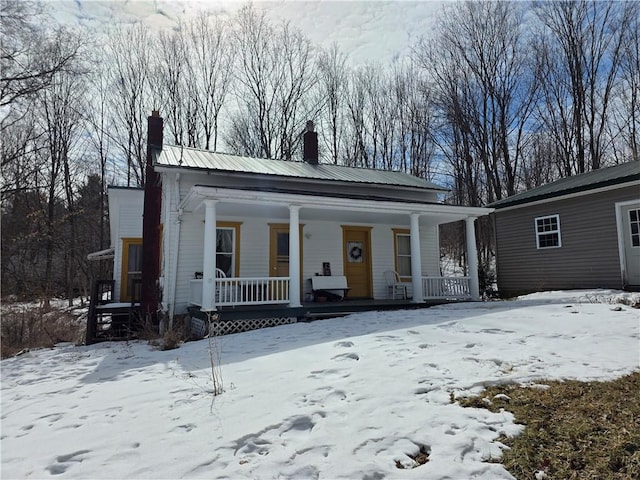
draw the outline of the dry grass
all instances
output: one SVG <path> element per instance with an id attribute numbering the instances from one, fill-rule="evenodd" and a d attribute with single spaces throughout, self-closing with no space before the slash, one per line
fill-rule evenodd
<path id="1" fill-rule="evenodd" d="M 640 371 L 616 380 L 607 382 L 543 382 L 550 388 L 544 389 L 510 385 L 487 388 L 480 397 L 456 399 L 462 406 L 487 408 L 493 411 L 504 409 L 513 413 L 517 423 L 526 425 L 524 432 L 516 437 L 499 439 L 510 448 L 500 461 L 517 479 L 533 479 L 536 471 L 545 471 L 547 479 L 640 479 Z M 499 394 L 505 394 L 508 398 L 494 398 Z"/>
<path id="2" fill-rule="evenodd" d="M 3 303 L 1 310 L 2 319 L 1 324 L 1 343 L 0 352 L 2 358 L 7 358 L 27 349 L 40 348 L 49 348 L 60 342 L 73 342 L 79 344 L 83 342 L 86 328 L 86 320 L 78 313 L 67 308 L 57 307 L 45 307 L 37 304 Z"/>

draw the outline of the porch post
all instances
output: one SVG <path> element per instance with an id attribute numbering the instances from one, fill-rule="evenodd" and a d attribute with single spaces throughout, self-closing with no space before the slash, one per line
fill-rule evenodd
<path id="1" fill-rule="evenodd" d="M 290 281 L 289 283 L 290 307 L 301 307 L 300 298 L 300 249 L 299 226 L 299 215 L 300 205 L 289 205 L 290 216 L 289 227 L 289 273 Z"/>
<path id="2" fill-rule="evenodd" d="M 217 200 L 208 199 L 204 200 L 205 210 L 205 230 L 204 234 L 203 267 L 202 298 L 202 302 L 201 311 L 215 311 L 215 292 L 216 270 L 216 206 Z"/>
<path id="3" fill-rule="evenodd" d="M 422 271 L 420 244 L 419 219 L 419 213 L 411 213 L 410 234 L 411 258 L 412 291 L 412 303 L 418 303 L 423 302 Z"/>
<path id="4" fill-rule="evenodd" d="M 473 217 L 469 217 L 465 219 L 466 227 L 466 246 L 467 254 L 468 274 L 470 278 L 470 293 L 473 300 L 476 301 L 480 300 L 479 290 L 478 267 L 478 262 L 476 240 L 474 223 L 476 219 Z"/>

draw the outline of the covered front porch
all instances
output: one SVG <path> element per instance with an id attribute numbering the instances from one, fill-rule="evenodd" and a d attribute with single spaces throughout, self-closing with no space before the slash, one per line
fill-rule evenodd
<path id="1" fill-rule="evenodd" d="M 178 218 L 179 236 L 188 231 L 190 241 L 200 238 L 201 263 L 192 263 L 189 277 L 179 274 L 174 285 L 166 285 L 170 300 L 172 290 L 187 287 L 188 312 L 202 312 L 201 317 L 217 313 L 224 319 L 239 315 L 286 315 L 298 318 L 380 308 L 411 308 L 455 301 L 479 300 L 477 256 L 474 223 L 477 217 L 488 213 L 483 209 L 445 205 L 432 202 L 424 203 L 329 197 L 276 192 L 257 192 L 196 185 L 190 188 L 177 209 L 182 215 Z M 468 275 L 452 277 L 440 275 L 438 225 L 461 220 L 465 220 L 467 249 Z M 342 302 L 325 301 L 312 294 L 311 278 L 320 275 L 347 277 L 348 293 Z M 236 250 L 226 265 L 218 265 L 225 258 L 214 246 L 220 239 L 220 228 L 235 228 Z M 394 288 L 385 281 L 386 272 L 397 269 L 401 264 L 405 273 L 397 280 L 405 286 L 403 297 L 397 297 Z M 402 236 L 404 252 L 399 251 L 398 236 Z M 332 273 L 323 272 L 324 264 L 331 265 Z M 362 277 L 366 288 L 358 288 Z M 227 272 L 220 276 L 220 267 Z"/>

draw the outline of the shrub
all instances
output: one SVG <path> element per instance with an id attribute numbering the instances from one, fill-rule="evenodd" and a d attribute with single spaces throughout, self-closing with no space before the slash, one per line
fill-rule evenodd
<path id="1" fill-rule="evenodd" d="M 65 309 L 50 307 L 44 307 L 37 304 L 10 303 L 2 305 L 1 310 L 2 315 L 1 332 L 1 357 L 6 358 L 12 356 L 26 349 L 53 347 L 56 343 L 67 342 L 82 343 L 85 334 L 86 324 L 84 316 Z"/>

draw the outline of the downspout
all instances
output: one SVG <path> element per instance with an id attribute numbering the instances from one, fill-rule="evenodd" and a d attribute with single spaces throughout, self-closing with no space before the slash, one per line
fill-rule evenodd
<path id="1" fill-rule="evenodd" d="M 170 273 L 172 277 L 170 282 L 171 290 L 169 297 L 170 298 L 169 311 L 169 329 L 173 329 L 175 307 L 175 303 L 177 287 L 177 275 L 178 261 L 181 227 L 181 219 L 183 211 L 183 208 L 178 208 L 177 213 L 178 213 L 176 223 L 177 227 L 177 231 L 174 236 L 172 261 Z M 180 204 L 180 173 L 178 172 L 175 177 L 174 186 L 174 193 L 173 197 L 178 205 Z"/>

